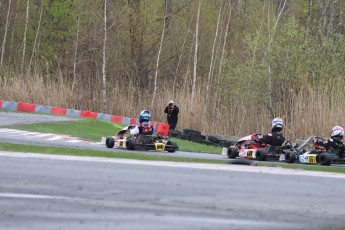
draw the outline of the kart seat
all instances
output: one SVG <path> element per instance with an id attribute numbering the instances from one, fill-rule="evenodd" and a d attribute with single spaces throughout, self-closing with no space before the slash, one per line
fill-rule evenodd
<path id="1" fill-rule="evenodd" d="M 271 153 L 280 154 L 283 148 L 282 146 L 276 146 L 268 145 L 266 146 L 267 152 Z"/>
<path id="2" fill-rule="evenodd" d="M 137 137 L 137 142 L 141 144 L 149 144 L 153 142 L 153 136 L 151 135 L 147 135 L 139 134 Z"/>

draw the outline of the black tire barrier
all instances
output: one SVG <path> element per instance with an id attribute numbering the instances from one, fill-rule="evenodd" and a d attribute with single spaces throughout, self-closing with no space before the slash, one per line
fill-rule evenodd
<path id="1" fill-rule="evenodd" d="M 218 143 L 222 140 L 216 136 L 210 135 L 207 137 L 208 140 L 214 143 Z"/>
<path id="2" fill-rule="evenodd" d="M 183 129 L 183 133 L 186 134 L 192 135 L 195 134 L 201 134 L 201 132 L 196 130 L 188 129 Z"/>
<path id="3" fill-rule="evenodd" d="M 169 136 L 173 137 L 177 137 L 181 135 L 183 133 L 180 131 L 174 130 L 170 130 L 169 132 Z"/>
<path id="4" fill-rule="evenodd" d="M 176 130 L 170 130 L 169 132 L 169 136 L 198 143 L 200 143 L 208 145 L 212 145 L 218 147 L 224 147 L 228 148 L 236 143 L 236 141 L 240 139 L 240 137 L 224 136 L 212 134 L 213 135 L 204 135 L 199 131 L 194 130 L 190 129 L 183 129 L 183 132 Z"/>

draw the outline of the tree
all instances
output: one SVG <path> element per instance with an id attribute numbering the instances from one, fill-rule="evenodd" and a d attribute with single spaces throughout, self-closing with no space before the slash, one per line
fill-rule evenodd
<path id="1" fill-rule="evenodd" d="M 165 3 L 165 11 L 163 20 L 163 24 L 161 37 L 160 44 L 157 56 L 156 67 L 154 82 L 154 88 L 151 105 L 152 108 L 154 104 L 157 91 L 157 82 L 158 76 L 159 64 L 160 56 L 163 44 L 164 36 L 166 25 L 167 15 L 170 4 L 169 5 L 170 1 L 168 0 L 166 0 Z"/>
<path id="2" fill-rule="evenodd" d="M 200 14 L 202 2 L 202 0 L 199 0 L 199 4 L 198 5 L 195 29 L 195 41 L 194 56 L 193 75 L 192 87 L 191 98 L 191 111 L 193 114 L 194 110 L 194 100 L 196 88 L 197 74 L 198 56 L 199 37 L 199 30 Z"/>
<path id="3" fill-rule="evenodd" d="M 107 111 L 106 110 L 107 101 L 106 86 L 107 81 L 106 76 L 106 55 L 107 37 L 107 0 L 104 0 L 104 28 L 103 47 L 103 52 L 102 58 L 103 56 L 102 67 L 102 86 L 103 104 L 103 112 Z"/>
<path id="4" fill-rule="evenodd" d="M 1 48 L 0 66 L 0 70 L 3 64 L 4 55 L 5 51 L 6 41 L 8 31 L 9 23 L 9 17 L 11 10 L 11 4 L 12 0 L 9 0 L 9 3 L 7 13 L 5 29 L 3 40 Z"/>

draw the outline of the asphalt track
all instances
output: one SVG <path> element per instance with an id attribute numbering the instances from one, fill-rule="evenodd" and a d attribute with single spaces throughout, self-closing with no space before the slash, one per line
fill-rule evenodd
<path id="1" fill-rule="evenodd" d="M 86 157 L 58 156 L 24 153 L 0 152 L 0 229 L 148 229 L 325 229 L 345 227 L 345 211 L 344 206 L 345 174 L 310 172 L 302 170 L 290 170 L 274 167 L 243 166 L 230 164 L 218 165 L 165 162 L 157 162 Z M 11 120 L 0 113 L 0 122 Z M 102 146 L 88 143 L 88 146 Z M 55 117 L 46 119 L 52 122 Z M 39 122 L 43 121 L 42 117 L 38 117 Z M 25 138 L 30 142 L 32 138 Z M 4 137 L 0 137 L 2 142 Z"/>

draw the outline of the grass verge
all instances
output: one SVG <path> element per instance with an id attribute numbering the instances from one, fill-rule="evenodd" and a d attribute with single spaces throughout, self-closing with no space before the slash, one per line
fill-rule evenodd
<path id="1" fill-rule="evenodd" d="M 219 160 L 201 159 L 181 157 L 169 156 L 165 156 L 149 155 L 137 153 L 119 152 L 99 151 L 97 150 L 79 149 L 63 147 L 50 147 L 31 145 L 4 143 L 0 142 L 0 151 L 12 151 L 28 153 L 28 152 L 33 153 L 51 154 L 58 155 L 83 156 L 84 156 L 115 158 L 133 159 L 140 160 L 168 161 L 181 162 L 209 163 L 219 164 L 224 162 L 223 160 Z"/>
<path id="2" fill-rule="evenodd" d="M 40 123 L 10 126 L 5 127 L 8 128 L 23 130 L 34 132 L 50 133 L 66 135 L 69 135 L 82 138 L 88 140 L 96 141 L 100 141 L 102 137 L 108 137 L 113 136 L 126 126 L 118 123 L 113 123 L 96 119 L 86 119 L 81 121 L 61 122 Z M 223 148 L 219 147 L 213 146 L 193 142 L 176 138 L 171 138 L 171 140 L 175 141 L 179 147 L 180 151 L 198 152 L 220 154 Z"/>

